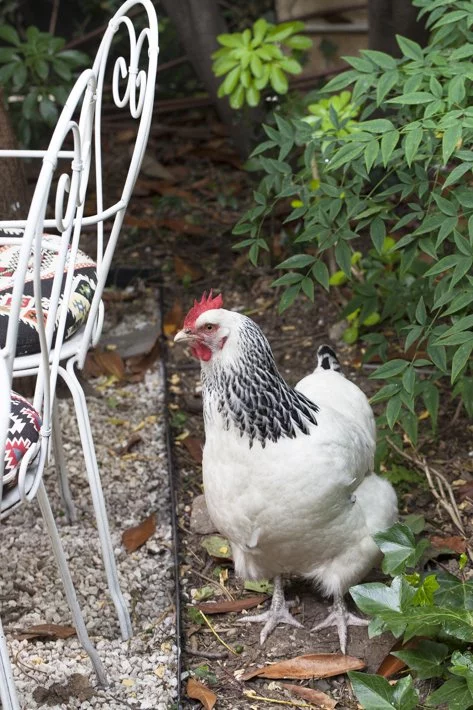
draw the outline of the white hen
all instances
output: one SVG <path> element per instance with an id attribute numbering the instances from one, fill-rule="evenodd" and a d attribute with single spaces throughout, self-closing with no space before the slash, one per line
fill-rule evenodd
<path id="1" fill-rule="evenodd" d="M 200 303 L 195 302 L 175 340 L 189 343 L 194 356 L 200 358 L 206 439 L 203 455 L 204 490 L 209 513 L 217 529 L 230 540 L 237 574 L 246 579 L 275 578 L 275 588 L 270 610 L 245 620 L 265 622 L 261 635 L 262 643 L 279 622 L 301 626 L 290 613 L 283 594 L 281 574 L 297 574 L 314 581 L 324 594 L 334 598 L 334 606 L 328 617 L 315 628 L 337 626 L 342 651 L 346 652 L 347 624 L 366 623 L 347 612 L 343 597 L 349 587 L 362 579 L 381 557 L 372 537 L 373 533 L 388 528 L 397 518 L 396 494 L 390 484 L 372 473 L 375 448 L 375 425 L 370 405 L 361 390 L 341 374 L 337 358 L 329 346 L 322 346 L 318 353 L 318 366 L 293 389 L 286 384 L 277 369 L 269 344 L 259 327 L 248 317 L 222 308 L 222 298 L 203 295 Z"/>

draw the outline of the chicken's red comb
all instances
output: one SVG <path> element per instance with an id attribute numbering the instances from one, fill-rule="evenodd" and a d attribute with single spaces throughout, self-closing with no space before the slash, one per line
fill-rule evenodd
<path id="1" fill-rule="evenodd" d="M 204 292 L 200 301 L 194 300 L 194 305 L 189 311 L 184 321 L 184 328 L 193 327 L 198 317 L 203 313 L 208 310 L 221 308 L 223 305 L 223 299 L 221 294 L 218 294 L 214 299 L 212 296 L 212 290 L 211 288 L 208 297 L 206 292 Z"/>

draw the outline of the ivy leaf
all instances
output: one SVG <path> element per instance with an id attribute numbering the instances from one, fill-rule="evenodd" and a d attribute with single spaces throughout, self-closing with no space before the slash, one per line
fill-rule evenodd
<path id="1" fill-rule="evenodd" d="M 409 676 L 400 680 L 393 686 L 389 683 L 387 679 L 377 675 L 372 675 L 351 670 L 348 674 L 355 694 L 362 707 L 366 710 L 406 710 L 413 710 L 417 707 L 418 699 L 418 695 L 413 685 L 412 678 Z"/>
<path id="2" fill-rule="evenodd" d="M 440 606 L 451 608 L 468 610 L 473 611 L 473 582 L 463 582 L 453 575 L 446 573 L 440 573 L 436 575 L 439 584 L 439 588 L 435 593 L 435 603 Z"/>
<path id="3" fill-rule="evenodd" d="M 449 652 L 449 648 L 445 644 L 436 642 L 429 640 L 420 640 L 414 649 L 409 649 L 391 652 L 392 655 L 405 662 L 411 671 L 414 671 L 417 677 L 422 680 L 428 679 L 441 676 L 443 672 L 442 663 L 446 658 Z"/>
<path id="4" fill-rule="evenodd" d="M 446 705 L 451 710 L 467 710 L 473 706 L 473 698 L 469 690 L 466 680 L 458 677 L 449 679 L 438 689 L 431 694 L 427 699 L 427 705 L 430 707 L 436 707 L 440 705 Z"/>
<path id="5" fill-rule="evenodd" d="M 397 576 L 393 580 L 390 586 L 379 583 L 367 583 L 354 586 L 350 588 L 349 592 L 357 606 L 363 613 L 373 616 L 375 615 L 384 617 L 386 613 L 391 612 L 400 614 L 407 610 L 408 605 L 415 593 L 415 589 L 411 587 L 403 577 Z M 405 624 L 399 615 L 400 622 L 401 634 Z"/>
<path id="6" fill-rule="evenodd" d="M 410 529 L 405 525 L 401 523 L 395 523 L 389 530 L 377 533 L 373 536 L 376 543 L 380 548 L 384 555 L 382 566 L 383 571 L 388 574 L 395 575 L 404 572 L 406 568 L 415 566 L 424 552 L 428 543 L 424 540 L 416 544 L 414 535 Z"/>

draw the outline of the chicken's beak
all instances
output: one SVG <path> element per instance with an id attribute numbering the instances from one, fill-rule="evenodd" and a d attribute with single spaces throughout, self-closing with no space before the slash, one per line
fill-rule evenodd
<path id="1" fill-rule="evenodd" d="M 192 339 L 192 334 L 182 329 L 175 335 L 174 340 L 175 343 L 180 342 L 184 342 L 188 341 Z"/>

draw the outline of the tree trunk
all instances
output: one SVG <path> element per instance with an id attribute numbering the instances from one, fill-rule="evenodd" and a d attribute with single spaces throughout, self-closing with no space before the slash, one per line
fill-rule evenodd
<path id="1" fill-rule="evenodd" d="M 227 31 L 225 22 L 219 11 L 217 0 L 163 0 L 163 4 L 169 17 L 176 27 L 180 41 L 196 72 L 212 99 L 220 118 L 230 129 L 233 141 L 242 156 L 247 157 L 251 147 L 251 133 L 249 120 L 246 124 L 241 120 L 241 115 L 230 107 L 227 96 L 219 100 L 217 93 L 220 81 L 215 77 L 212 71 L 212 62 L 211 55 L 219 47 L 216 36 Z"/>
<path id="2" fill-rule="evenodd" d="M 21 159 L 7 158 L 0 158 L 0 219 L 4 219 L 26 217 L 27 205 L 28 205 L 26 180 Z M 10 122 L 10 118 L 4 104 L 3 95 L 3 91 L 0 86 L 0 147 L 3 149 L 13 149 L 17 147 L 16 140 Z"/>
<path id="3" fill-rule="evenodd" d="M 417 21 L 418 8 L 414 7 L 411 0 L 369 0 L 369 49 L 383 51 L 394 56 L 402 56 L 395 37 L 396 33 L 418 42 L 422 47 L 427 43 L 428 33 L 423 23 Z"/>

